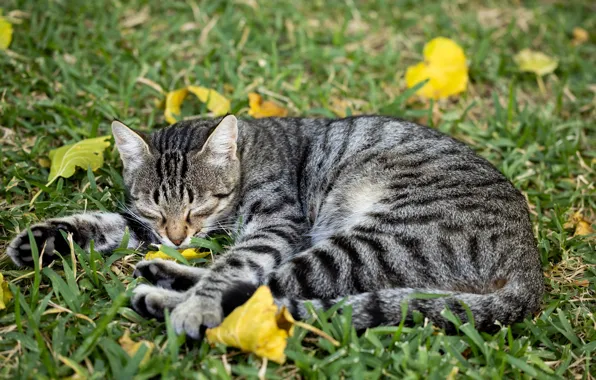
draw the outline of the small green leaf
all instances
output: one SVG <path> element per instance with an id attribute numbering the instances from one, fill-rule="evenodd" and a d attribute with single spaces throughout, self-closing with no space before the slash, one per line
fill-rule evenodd
<path id="1" fill-rule="evenodd" d="M 48 186 L 52 183 L 59 177 L 69 178 L 75 173 L 77 166 L 84 169 L 91 168 L 91 170 L 96 170 L 102 166 L 104 161 L 103 152 L 111 144 L 107 140 L 111 138 L 109 135 L 100 137 L 82 140 L 74 144 L 64 146 L 49 152 L 49 157 L 51 161 L 51 165 L 50 172 L 46 186 Z"/>
<path id="2" fill-rule="evenodd" d="M 215 240 L 208 240 L 208 239 L 192 237 L 191 240 L 191 246 L 197 248 L 203 248 L 208 249 L 212 251 L 216 254 L 221 252 L 222 250 L 223 252 L 223 247 Z"/>
<path id="3" fill-rule="evenodd" d="M 159 245 L 159 251 L 160 251 L 169 256 L 183 263 L 183 264 L 190 265 L 187 259 L 179 252 L 173 248 L 163 245 Z"/>

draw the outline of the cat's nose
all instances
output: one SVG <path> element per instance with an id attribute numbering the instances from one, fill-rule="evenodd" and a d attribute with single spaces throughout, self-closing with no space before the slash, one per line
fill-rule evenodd
<path id="1" fill-rule="evenodd" d="M 186 239 L 187 235 L 187 226 L 173 222 L 166 226 L 165 233 L 168 238 L 174 245 L 178 246 Z"/>
<path id="2" fill-rule="evenodd" d="M 175 237 L 169 237 L 170 241 L 177 246 L 179 246 L 184 240 L 184 238 L 183 237 L 179 237 L 173 238 Z"/>

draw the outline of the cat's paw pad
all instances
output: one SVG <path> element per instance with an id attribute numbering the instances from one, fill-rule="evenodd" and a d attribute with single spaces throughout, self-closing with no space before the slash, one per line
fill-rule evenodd
<path id="1" fill-rule="evenodd" d="M 134 289 L 131 303 L 134 310 L 139 314 L 146 318 L 155 318 L 163 321 L 166 309 L 170 311 L 184 301 L 184 294 L 159 288 L 145 284 L 141 284 Z"/>
<path id="2" fill-rule="evenodd" d="M 155 285 L 166 289 L 170 289 L 178 291 L 185 291 L 189 289 L 199 281 L 204 271 L 198 268 L 193 268 L 179 264 L 170 260 L 154 259 L 139 262 L 136 266 L 135 270 L 133 274 L 134 278 L 142 277 Z"/>
<path id="3" fill-rule="evenodd" d="M 223 318 L 223 314 L 220 302 L 213 298 L 193 295 L 175 308 L 171 316 L 171 320 L 176 333 L 180 334 L 184 333 L 193 339 L 200 340 L 205 327 L 209 328 L 214 327 L 220 324 Z"/>
<path id="4" fill-rule="evenodd" d="M 42 261 L 44 265 L 51 263 L 55 258 L 55 251 L 64 252 L 68 252 L 69 248 L 67 243 L 60 233 L 61 227 L 48 224 L 39 224 L 31 227 L 31 231 L 38 249 L 38 253 L 42 256 Z M 31 243 L 26 229 L 16 236 L 7 248 L 7 255 L 19 266 L 33 266 L 33 257 L 31 247 Z"/>

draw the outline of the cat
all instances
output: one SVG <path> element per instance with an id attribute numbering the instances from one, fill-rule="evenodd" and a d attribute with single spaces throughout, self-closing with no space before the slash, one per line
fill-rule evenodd
<path id="1" fill-rule="evenodd" d="M 144 137 L 115 120 L 111 127 L 124 166 L 123 177 L 128 190 L 129 206 L 124 213 L 94 212 L 47 220 L 30 228 L 38 246 L 44 248 L 42 258 L 44 265 L 55 259 L 54 251 L 69 252 L 60 230 L 72 233 L 74 242 L 87 249 L 92 239 L 98 252 L 109 252 L 118 246 L 127 227 L 130 231 L 129 247 L 158 243 L 177 248 L 187 247 L 192 236 L 206 236 L 223 228 L 237 231 L 233 245 L 208 268 L 187 266 L 164 260 L 140 261 L 133 275 L 144 277 L 154 285 L 142 284 L 135 288 L 131 301 L 133 308 L 146 317 L 163 318 L 167 308 L 176 331 L 198 339 L 203 328 L 217 326 L 230 311 L 247 300 L 258 285 L 268 284 L 278 305 L 285 305 L 296 318 L 310 318 L 309 302 L 316 308 L 327 309 L 340 302 L 340 311 L 350 305 L 356 329 L 399 324 L 402 319 L 402 306 L 407 306 L 409 320 L 415 309 L 440 327 L 453 330 L 453 325 L 440 313 L 446 308 L 463 321 L 468 321 L 465 304 L 471 310 L 476 328 L 487 331 L 504 324 L 516 322 L 539 309 L 544 286 L 541 266 L 525 198 L 497 169 L 464 144 L 436 130 L 399 119 L 381 116 L 358 116 L 341 119 L 294 118 L 270 118 L 241 121 L 230 115 L 216 120 L 186 120 Z M 7 252 L 17 265 L 29 265 L 33 262 L 28 235 L 25 230 L 11 242 Z M 437 296 L 416 297 L 420 292 Z"/>

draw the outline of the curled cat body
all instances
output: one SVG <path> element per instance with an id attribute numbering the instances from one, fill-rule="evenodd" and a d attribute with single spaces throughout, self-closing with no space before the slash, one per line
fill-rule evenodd
<path id="1" fill-rule="evenodd" d="M 130 231 L 129 247 L 161 243 L 176 248 L 187 247 L 192 236 L 206 236 L 220 229 L 234 231 L 234 243 L 208 267 L 192 267 L 165 260 L 140 261 L 134 275 L 145 277 L 151 284 L 138 285 L 131 300 L 134 309 L 148 317 L 162 318 L 167 308 L 176 331 L 198 339 L 203 327 L 214 327 L 233 309 L 244 302 L 259 285 L 269 285 L 278 305 L 285 305 L 296 318 L 309 318 L 307 303 L 324 310 L 340 302 L 340 308 L 351 307 L 355 328 L 400 324 L 403 306 L 407 307 L 406 319 L 416 310 L 440 327 L 454 329 L 441 313 L 446 307 L 464 322 L 468 320 L 465 305 L 470 309 L 477 329 L 490 330 L 520 320 L 539 309 L 543 288 L 543 277 L 525 198 L 497 169 L 464 144 L 436 130 L 391 117 L 359 116 L 342 119 L 276 118 L 238 121 L 232 114 L 217 120 L 186 120 L 143 137 L 116 120 L 111 126 L 124 168 L 124 178 L 129 194 L 129 205 L 124 213 L 87 213 L 49 220 L 30 228 L 38 246 L 45 246 L 43 263 L 54 260 L 54 250 L 68 252 L 60 230 L 73 234 L 74 241 L 86 249 L 93 239 L 96 251 L 109 252 L 118 246 L 127 227 Z M 32 259 L 28 236 L 24 231 L 9 245 L 8 254 L 18 265 L 31 265 Z M 437 296 L 417 297 L 421 293 Z"/>

